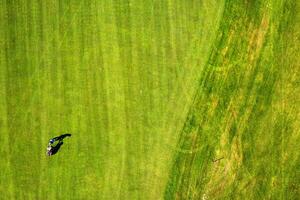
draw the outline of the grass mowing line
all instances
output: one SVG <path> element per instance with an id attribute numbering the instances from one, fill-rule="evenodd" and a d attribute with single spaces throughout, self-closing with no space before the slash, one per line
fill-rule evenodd
<path id="1" fill-rule="evenodd" d="M 0 98 L 0 144 L 1 148 L 0 152 L 0 156 L 3 160 L 1 161 L 0 170 L 0 192 L 3 196 L 2 197 L 6 199 L 10 199 L 14 198 L 13 196 L 14 192 L 13 187 L 11 165 L 10 161 L 9 138 L 8 132 L 7 113 L 7 92 L 8 90 L 6 82 L 7 82 L 7 72 L 6 68 L 7 64 L 5 53 L 6 43 L 4 39 L 6 35 L 5 31 L 6 22 L 5 18 L 4 13 L 6 6 L 3 1 L 0 5 L 0 27 L 4 27 L 0 29 L 0 86 L 0 96 L 5 98 Z"/>
<path id="2" fill-rule="evenodd" d="M 124 181 L 126 158 L 127 157 L 126 150 L 126 136 L 124 136 L 124 140 L 122 149 L 122 153 L 120 179 L 118 182 L 119 189 L 117 198 L 120 199 L 121 199 L 124 193 L 123 190 L 122 185 Z M 126 94 L 124 77 L 123 76 L 123 72 L 121 72 L 117 78 L 116 80 L 118 80 L 123 79 L 122 85 L 121 83 L 120 86 L 120 90 L 122 90 L 122 104 L 123 114 L 122 119 L 126 119 L 127 119 L 126 104 Z M 127 122 L 129 121 L 125 120 L 123 127 L 120 129 L 126 132 L 122 134 L 127 135 L 128 135 L 128 131 L 126 123 Z M 114 14 L 113 15 L 113 19 L 115 26 L 115 28 L 118 29 L 116 21 L 120 19 L 116 19 L 116 14 Z M 121 64 L 120 58 L 118 55 L 118 66 L 122 65 Z M 111 9 L 112 11 L 112 13 L 115 13 L 115 10 L 113 5 Z M 117 31 L 113 31 L 116 33 L 115 37 L 115 41 L 117 41 Z M 116 46 L 118 46 L 118 42 L 115 42 Z M 118 47 L 118 52 L 120 52 L 120 50 Z"/>
<path id="3" fill-rule="evenodd" d="M 123 187 L 123 191 L 128 199 L 140 199 L 147 194 L 143 184 L 148 182 L 147 181 L 142 171 L 146 168 L 145 164 L 149 153 L 144 146 L 144 140 L 145 136 L 148 132 L 144 126 L 147 124 L 146 119 L 149 115 L 146 109 L 148 105 L 150 97 L 148 98 L 142 97 L 141 93 L 148 90 L 148 87 L 143 84 L 149 80 L 149 75 L 145 72 L 144 68 L 151 68 L 151 66 L 144 66 L 143 62 L 148 63 L 148 57 L 145 57 L 145 48 L 139 50 L 139 45 L 146 45 L 144 37 L 149 35 L 144 35 L 146 27 L 142 20 L 147 13 L 139 14 L 139 10 L 143 10 L 143 5 L 135 3 L 130 5 L 122 5 L 115 6 L 115 11 L 118 16 L 119 21 L 117 26 L 118 28 L 118 40 L 120 48 L 120 57 L 123 62 L 123 66 L 125 99 L 126 121 L 128 128 L 126 135 L 126 140 L 127 147 L 126 151 L 127 155 L 126 162 L 126 178 L 124 178 Z M 137 105 L 137 100 L 141 101 Z M 142 110 L 145 108 L 146 111 Z"/>
<path id="4" fill-rule="evenodd" d="M 148 153 L 146 149 L 143 145 L 145 132 L 144 129 L 145 118 L 148 113 L 144 109 L 148 102 L 141 95 L 141 91 L 145 89 L 143 83 L 149 78 L 144 74 L 145 65 L 146 61 L 142 62 L 140 58 L 144 55 L 144 50 L 140 47 L 145 44 L 143 42 L 144 31 L 143 16 L 148 13 L 142 13 L 142 2 L 138 2 L 134 3 L 130 2 L 126 7 L 128 22 L 127 26 L 130 27 L 125 31 L 128 35 L 129 45 L 129 50 L 130 54 L 128 58 L 130 61 L 128 73 L 131 75 L 128 78 L 128 86 L 131 91 L 128 95 L 129 105 L 128 104 L 132 116 L 131 120 L 137 120 L 131 122 L 132 132 L 129 132 L 127 144 L 131 146 L 127 146 L 128 158 L 128 175 L 132 177 L 127 180 L 126 189 L 127 187 L 127 198 L 144 198 L 142 196 L 148 192 L 138 194 L 138 190 L 143 190 L 143 181 L 146 182 L 142 169 L 148 168 L 144 160 L 148 158 Z M 123 23 L 123 27 L 125 28 Z"/>
<path id="5" fill-rule="evenodd" d="M 8 93 L 9 89 L 7 83 L 7 76 L 8 72 L 7 68 L 8 64 L 7 41 L 4 39 L 8 37 L 5 27 L 8 27 L 7 16 L 7 6 L 6 1 L 0 1 L 0 32 L 1 36 L 0 43 L 0 81 L 1 79 L 0 86 L 0 92 L 2 97 L 0 101 L 0 132 L 1 130 L 0 137 L 0 142 L 1 150 L 0 152 L 2 160 L 4 158 L 1 162 L 2 163 L 0 169 L 1 173 L 0 178 L 0 190 L 3 198 L 8 199 L 15 199 L 14 191 L 13 172 L 11 166 L 11 160 L 8 129 L 9 131 L 8 116 Z"/>
<path id="6" fill-rule="evenodd" d="M 116 20 L 114 16 L 109 14 L 114 12 L 113 6 L 107 4 L 103 5 L 105 9 L 110 11 L 109 13 L 104 13 L 103 20 L 101 25 L 106 31 L 101 33 L 101 38 L 103 46 L 103 61 L 106 85 L 106 86 L 110 86 L 106 91 L 108 100 L 109 98 L 108 107 L 109 113 L 108 128 L 110 151 L 109 155 L 112 159 L 103 171 L 107 172 L 105 181 L 107 184 L 103 190 L 104 197 L 110 197 L 119 198 L 121 194 L 122 179 L 124 178 L 126 154 L 126 125 L 122 119 L 126 119 L 124 107 L 125 103 L 124 100 L 124 86 L 122 82 L 122 72 L 116 67 L 122 65 L 119 56 L 119 50 L 117 40 L 115 21 Z M 121 155 L 117 152 L 122 152 Z M 106 22 L 113 22 L 111 24 Z"/>
<path id="7" fill-rule="evenodd" d="M 141 10 L 147 10 L 150 6 L 152 9 L 140 19 L 142 23 L 140 23 L 143 32 L 142 37 L 137 37 L 141 42 L 141 44 L 150 47 L 151 57 L 147 57 L 147 50 L 143 50 L 141 54 L 138 54 L 137 60 L 142 59 L 141 57 L 145 57 L 145 62 L 137 61 L 141 65 L 146 65 L 150 63 L 151 69 L 155 68 L 151 62 L 151 58 L 152 56 L 158 57 L 157 60 L 159 69 L 153 69 L 160 75 L 154 75 L 142 77 L 144 72 L 140 72 L 140 82 L 146 80 L 147 84 L 141 86 L 145 89 L 146 97 L 141 98 L 148 103 L 144 104 L 147 109 L 144 110 L 147 112 L 143 120 L 145 125 L 142 128 L 145 133 L 141 144 L 145 149 L 144 151 L 147 157 L 143 161 L 145 177 L 142 181 L 142 187 L 139 192 L 143 194 L 141 198 L 147 199 L 152 198 L 156 198 L 151 195 L 153 190 L 156 186 L 153 181 L 153 177 L 157 177 L 156 169 L 157 165 L 160 161 L 156 159 L 158 155 L 152 154 L 160 145 L 157 129 L 159 122 L 161 122 L 161 118 L 160 113 L 163 111 L 157 108 L 163 108 L 165 104 L 163 97 L 170 91 L 164 84 L 167 84 L 168 80 L 170 74 L 166 65 L 169 62 L 167 53 L 171 48 L 169 37 L 171 31 L 169 25 L 170 23 L 167 11 L 168 6 L 166 2 L 157 2 L 150 5 L 143 3 L 137 8 Z M 153 87 L 156 87 L 150 84 L 153 78 L 157 80 L 158 84 L 161 88 L 152 93 Z M 156 102 L 157 107 L 154 106 L 150 111 L 149 108 L 153 99 L 158 99 Z M 162 54 L 152 54 L 152 53 L 159 50 Z M 147 74 L 153 73 L 152 70 L 146 70 Z M 152 42 L 155 37 L 153 44 L 147 41 L 148 37 Z M 154 122 L 156 123 L 149 129 L 149 126 Z M 157 15 L 159 15 L 160 21 L 157 20 Z M 140 48 L 136 45 L 137 51 Z M 157 44 L 157 39 L 161 41 Z M 135 23 L 139 25 L 139 22 Z M 150 22 L 150 25 L 146 24 Z"/>
<path id="8" fill-rule="evenodd" d="M 90 46 L 93 46 L 91 54 L 86 60 L 87 65 L 91 68 L 88 70 L 89 74 L 94 73 L 94 77 L 95 79 L 94 83 L 91 83 L 90 87 L 97 87 L 97 101 L 100 103 L 98 112 L 94 113 L 95 119 L 101 116 L 101 120 L 94 123 L 94 127 L 95 126 L 99 128 L 95 128 L 95 133 L 93 135 L 95 142 L 95 146 L 101 146 L 101 151 L 96 151 L 95 154 L 101 154 L 101 161 L 96 157 L 99 164 L 104 162 L 104 165 L 99 165 L 98 170 L 107 169 L 106 168 L 105 157 L 109 152 L 108 140 L 108 136 L 103 133 L 109 133 L 109 129 L 107 124 L 100 123 L 104 121 L 110 117 L 108 117 L 107 96 L 105 88 L 108 88 L 104 83 L 106 79 L 106 74 L 102 74 L 103 70 L 103 62 L 102 51 L 103 51 L 100 37 L 101 29 L 101 19 L 99 16 L 97 11 L 100 10 L 95 2 L 92 7 L 91 13 L 95 13 L 95 20 L 90 19 L 92 24 L 94 25 L 91 31 L 92 37 Z M 101 181 L 90 181 L 93 185 L 93 182 L 99 183 L 97 187 L 93 190 L 93 195 L 104 196 L 103 186 L 110 184 L 102 182 L 103 176 L 105 179 L 105 171 L 103 170 L 99 178 L 101 177 Z M 93 94 L 91 89 L 90 97 L 92 98 L 94 93 Z M 89 62 L 91 56 L 92 56 L 93 62 Z M 99 48 L 94 48 L 94 46 L 99 46 Z M 97 192 L 97 188 L 101 192 Z M 95 110 L 95 108 L 88 108 Z M 96 68 L 97 70 L 91 70 Z M 96 132 L 97 130 L 102 132 Z M 87 35 L 86 38 L 90 37 Z M 100 59 L 97 58 L 100 56 Z M 99 70 L 99 66 L 101 69 Z"/>
<path id="9" fill-rule="evenodd" d="M 166 170 L 167 166 L 172 163 L 164 163 L 166 158 L 174 151 L 174 147 L 170 147 L 176 140 L 176 134 L 171 134 L 177 132 L 179 127 L 181 127 L 181 121 L 183 120 L 178 120 L 173 113 L 181 113 L 181 118 L 184 118 L 186 112 L 193 98 L 194 90 L 192 86 L 196 84 L 197 79 L 200 72 L 198 74 L 196 66 L 203 66 L 206 61 L 206 58 L 202 58 L 199 65 L 198 56 L 202 53 L 205 55 L 205 52 L 209 52 L 210 45 L 206 48 L 201 45 L 201 42 L 205 42 L 210 41 L 214 39 L 214 34 L 210 34 L 207 41 L 201 40 L 197 37 L 200 31 L 199 29 L 192 40 L 193 41 L 191 46 L 188 50 L 184 60 L 185 60 L 183 66 L 188 66 L 188 63 L 192 62 L 190 69 L 185 72 L 179 79 L 177 83 L 176 91 L 172 94 L 167 110 L 164 115 L 163 120 L 165 120 L 164 125 L 160 132 L 168 136 L 163 140 L 163 149 L 159 149 L 153 153 L 155 154 L 159 154 L 158 151 L 162 152 L 165 152 L 167 156 L 164 158 L 162 164 L 164 165 L 159 169 L 162 171 Z M 214 16 L 213 19 L 220 19 L 222 11 L 222 4 L 219 3 L 218 5 L 212 5 L 217 7 L 216 13 L 217 17 Z M 159 188 L 159 191 L 154 191 L 155 195 L 162 194 L 162 189 L 166 183 L 161 181 L 157 189 Z M 192 90 L 189 95 L 183 94 L 183 95 L 179 92 L 183 92 L 186 90 Z M 178 104 L 179 102 L 184 104 L 183 108 L 179 105 L 175 106 L 174 104 Z M 214 28 L 218 26 L 218 20 L 215 21 Z M 165 173 L 163 180 L 167 178 Z M 176 111 L 180 108 L 180 112 Z M 171 115 L 172 117 L 166 118 Z M 204 56 L 205 57 L 209 56 Z"/>
<path id="10" fill-rule="evenodd" d="M 190 65 L 191 70 L 187 70 L 187 74 L 183 74 L 180 79 L 175 88 L 176 89 L 177 89 L 170 99 L 178 99 L 177 96 L 184 99 L 184 98 L 188 99 L 187 102 L 191 102 L 194 98 L 194 93 L 197 91 L 192 90 L 191 94 L 185 91 L 189 91 L 192 87 L 188 87 L 191 85 L 183 84 L 184 83 L 195 83 L 198 79 L 201 72 L 197 73 L 193 73 L 196 71 L 196 66 L 203 66 L 207 59 L 203 59 L 201 63 L 203 64 L 199 64 L 198 57 L 197 56 L 201 55 L 203 49 L 197 51 L 197 53 L 193 52 L 194 49 L 200 49 L 199 47 L 202 41 L 196 36 L 199 34 L 195 34 L 195 36 L 193 39 L 191 47 L 190 47 L 186 56 L 184 56 L 185 60 L 183 66 L 188 66 L 188 61 L 193 61 L 194 63 Z M 174 113 L 174 109 L 172 108 L 178 108 L 178 106 L 170 105 L 166 112 L 165 116 L 170 115 L 170 113 Z M 168 121 L 164 126 L 168 128 L 173 127 L 168 125 L 168 123 Z M 175 101 L 172 101 L 175 103 L 182 102 L 179 100 Z M 212 38 L 214 38 L 212 35 L 210 40 L 214 40 Z M 179 95 L 178 93 L 181 93 L 181 91 L 183 95 Z M 185 104 L 189 107 L 189 103 Z M 216 17 L 220 19 L 220 16 Z M 185 118 L 185 115 L 183 115 L 183 118 Z M 210 49 L 209 47 L 205 50 Z M 170 119 L 166 117 L 165 117 L 163 118 Z M 173 122 L 169 122 L 171 125 L 172 123 Z M 205 52 L 210 52 L 208 51 L 204 51 Z M 196 56 L 196 57 L 193 57 L 193 55 Z M 178 125 L 181 126 L 181 123 Z M 169 120 L 171 121 L 175 120 L 173 119 L 174 120 Z M 210 34 L 213 35 L 215 34 Z M 186 78 L 187 80 L 184 79 Z M 191 84 L 194 85 L 196 84 Z"/>

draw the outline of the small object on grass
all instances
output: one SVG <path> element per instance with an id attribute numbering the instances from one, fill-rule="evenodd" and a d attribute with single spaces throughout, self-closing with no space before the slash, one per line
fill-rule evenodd
<path id="1" fill-rule="evenodd" d="M 223 157 L 213 160 L 212 161 L 212 162 L 216 162 L 221 160 L 225 158 Z"/>
<path id="2" fill-rule="evenodd" d="M 67 133 L 68 134 L 63 134 L 59 136 L 55 137 L 51 139 L 50 139 L 47 149 L 47 155 L 50 156 L 51 156 L 57 153 L 61 146 L 62 144 L 63 146 L 63 139 L 66 137 L 71 137 L 71 134 Z M 55 146 L 54 144 L 57 140 L 58 142 Z"/>

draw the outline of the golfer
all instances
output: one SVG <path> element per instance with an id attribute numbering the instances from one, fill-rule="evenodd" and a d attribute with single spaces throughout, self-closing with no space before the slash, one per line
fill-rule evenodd
<path id="1" fill-rule="evenodd" d="M 60 148 L 63 143 L 63 139 L 66 137 L 70 137 L 72 135 L 70 134 L 64 134 L 57 137 L 53 137 L 55 138 L 50 139 L 47 149 L 47 155 L 50 156 L 56 154 Z M 54 144 L 57 140 L 58 142 L 55 146 Z"/>

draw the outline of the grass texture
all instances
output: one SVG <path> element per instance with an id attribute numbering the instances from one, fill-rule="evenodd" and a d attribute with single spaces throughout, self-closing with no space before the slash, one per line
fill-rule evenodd
<path id="1" fill-rule="evenodd" d="M 0 192 L 0 199 L 73 199 L 246 199 L 297 199 L 300 195 L 300 111 L 299 20 L 300 5 L 297 1 L 287 0 L 189 0 L 181 1 L 89 0 L 85 1 L 65 0 L 2 0 L 0 4 Z M 66 132 L 72 133 L 72 137 L 65 139 L 64 144 L 56 156 L 47 157 L 45 151 L 49 139 Z"/>

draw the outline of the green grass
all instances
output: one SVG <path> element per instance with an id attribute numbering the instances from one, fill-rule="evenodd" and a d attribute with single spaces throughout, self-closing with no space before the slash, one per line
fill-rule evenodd
<path id="1" fill-rule="evenodd" d="M 300 196 L 299 113 L 300 109 L 299 28 L 299 2 L 290 0 L 246 1 L 217 0 L 189 1 L 95 1 L 67 1 L 7 0 L 0 3 L 0 199 L 296 199 Z M 49 139 L 65 132 L 72 132 L 72 137 L 67 139 L 58 154 L 49 158 L 45 151 Z"/>

